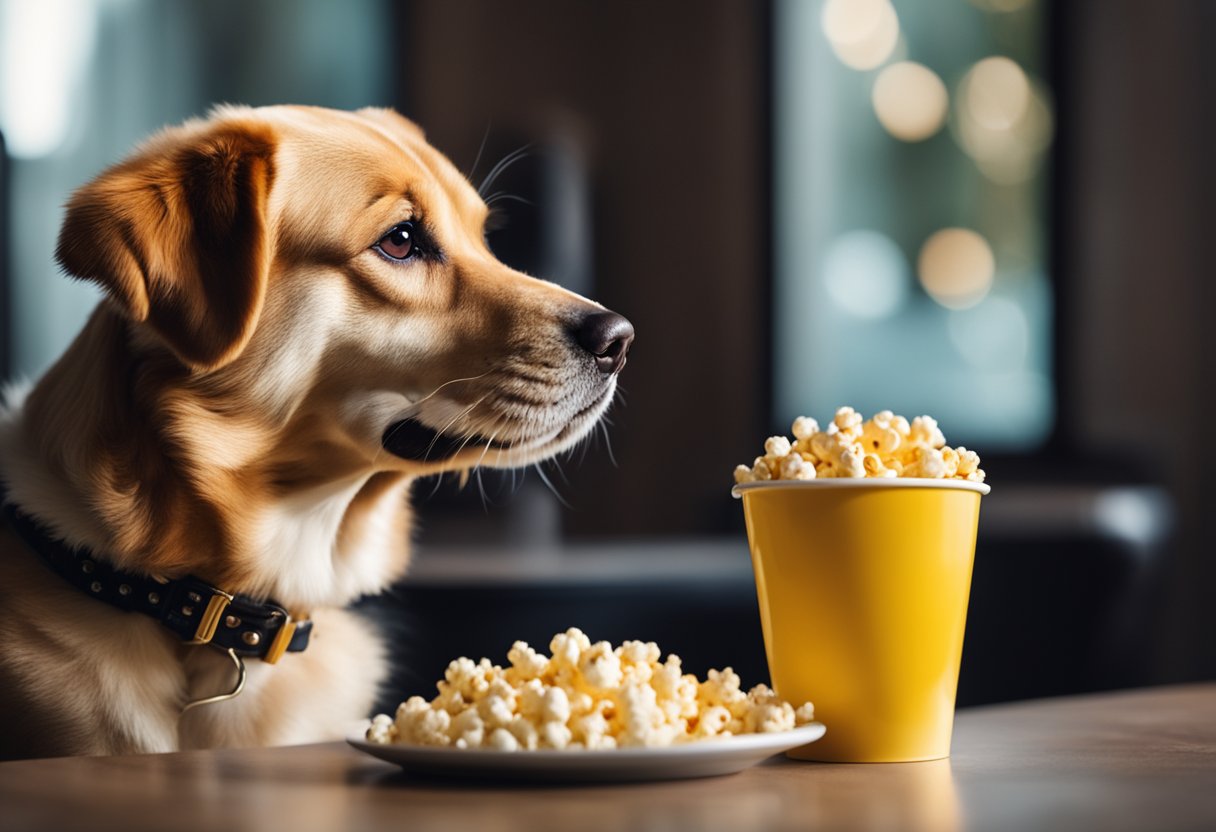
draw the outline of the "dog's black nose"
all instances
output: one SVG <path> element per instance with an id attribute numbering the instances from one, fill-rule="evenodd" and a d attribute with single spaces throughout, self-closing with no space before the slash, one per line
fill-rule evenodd
<path id="1" fill-rule="evenodd" d="M 613 312 L 605 311 L 590 314 L 575 325 L 574 334 L 578 343 L 595 357 L 596 365 L 603 374 L 618 374 L 626 363 L 627 352 L 634 338 L 634 328 L 626 318 Z"/>

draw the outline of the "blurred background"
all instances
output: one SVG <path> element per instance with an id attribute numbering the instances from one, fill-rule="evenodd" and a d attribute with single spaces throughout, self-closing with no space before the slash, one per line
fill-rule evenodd
<path id="1" fill-rule="evenodd" d="M 565 0 L 417 0 L 0 0 L 0 376 L 37 378 L 76 333 L 99 295 L 59 274 L 51 255 L 66 196 L 161 125 L 204 113 L 216 102 L 396 106 L 477 183 L 507 154 L 527 150 L 496 182 L 494 249 L 507 263 L 593 296 L 631 319 L 639 332 L 607 435 L 539 470 L 485 475 L 479 483 L 418 482 L 417 566 L 401 587 L 364 605 L 393 631 L 400 669 L 386 703 L 426 690 L 452 655 L 502 657 L 516 636 L 544 645 L 554 631 L 579 625 L 595 639 L 653 638 L 697 671 L 729 662 L 751 683 L 767 677 L 740 507 L 730 498 L 731 470 L 802 413 L 826 420 L 838 405 L 936 415 L 951 442 L 980 450 L 994 491 L 984 502 L 959 696 L 960 705 L 1216 676 L 1216 501 L 1201 479 L 1216 463 L 1206 421 L 1216 410 L 1216 352 L 1208 333 L 1216 302 L 1203 242 L 1214 218 L 1213 103 L 1216 5 L 1202 0 L 707 0 L 695 3 L 606 4 Z"/>

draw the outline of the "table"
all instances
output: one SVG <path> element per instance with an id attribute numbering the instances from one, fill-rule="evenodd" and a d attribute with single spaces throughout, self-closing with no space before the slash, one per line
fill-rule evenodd
<path id="1" fill-rule="evenodd" d="M 269 749 L 238 749 L 108 758 L 65 758 L 0 763 L 0 829 L 95 830 L 346 830 L 602 830 L 894 829 L 955 830 L 1216 830 L 1216 682 L 1019 703 L 960 711 L 957 717 L 952 759 L 924 763 L 864 765 L 798 763 L 779 758 L 735 776 L 700 780 L 618 786 L 574 787 L 467 784 L 413 779 L 340 743 Z"/>

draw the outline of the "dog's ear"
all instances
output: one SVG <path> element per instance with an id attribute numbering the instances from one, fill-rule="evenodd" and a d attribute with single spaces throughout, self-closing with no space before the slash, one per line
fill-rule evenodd
<path id="1" fill-rule="evenodd" d="M 272 251 L 268 237 L 267 202 L 274 171 L 275 135 L 265 126 L 236 120 L 210 124 L 190 124 L 161 133 L 132 158 L 113 167 L 76 192 L 69 202 L 55 255 L 70 275 L 99 283 L 130 319 L 148 325 L 191 369 L 210 370 L 225 365 L 240 353 L 254 330 L 264 297 Z"/>

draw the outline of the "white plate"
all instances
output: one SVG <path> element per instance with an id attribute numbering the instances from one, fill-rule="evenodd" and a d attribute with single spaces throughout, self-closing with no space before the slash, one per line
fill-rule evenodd
<path id="1" fill-rule="evenodd" d="M 786 732 L 741 735 L 719 739 L 701 740 L 671 747 L 600 750 L 542 750 L 509 752 L 479 749 L 463 749 L 373 743 L 365 740 L 362 732 L 347 738 L 347 742 L 357 749 L 402 767 L 406 772 L 429 776 L 493 779 L 582 782 L 673 780 L 731 774 L 752 766 L 771 756 L 812 742 L 823 736 L 826 727 L 819 723 L 810 723 Z"/>

